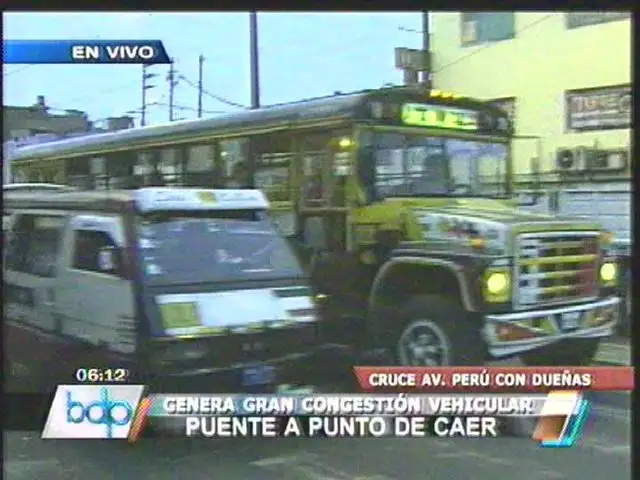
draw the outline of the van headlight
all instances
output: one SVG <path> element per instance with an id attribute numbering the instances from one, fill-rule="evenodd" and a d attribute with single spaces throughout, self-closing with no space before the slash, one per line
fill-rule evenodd
<path id="1" fill-rule="evenodd" d="M 505 269 L 489 269 L 485 272 L 484 281 L 484 286 L 483 290 L 485 301 L 492 303 L 503 303 L 509 301 L 511 289 L 511 279 L 509 271 Z"/>
<path id="2" fill-rule="evenodd" d="M 600 281 L 606 286 L 614 286 L 617 282 L 618 272 L 617 265 L 612 262 L 605 262 L 600 266 L 599 273 Z"/>

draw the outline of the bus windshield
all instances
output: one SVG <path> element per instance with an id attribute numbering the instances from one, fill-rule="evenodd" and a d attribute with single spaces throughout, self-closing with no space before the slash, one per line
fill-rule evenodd
<path id="1" fill-rule="evenodd" d="M 265 212 L 247 211 L 226 212 L 157 212 L 143 216 L 139 221 L 138 230 L 139 249 L 146 281 L 152 285 L 176 285 L 221 282 L 270 280 L 302 277 L 303 273 L 287 242 L 279 235 L 268 219 Z"/>
<path id="2" fill-rule="evenodd" d="M 368 188 L 376 199 L 397 196 L 470 196 L 499 197 L 507 195 L 507 157 L 508 149 L 505 143 L 494 143 L 412 134 L 384 134 L 366 135 L 363 144 L 363 164 L 369 173 L 365 175 Z"/>

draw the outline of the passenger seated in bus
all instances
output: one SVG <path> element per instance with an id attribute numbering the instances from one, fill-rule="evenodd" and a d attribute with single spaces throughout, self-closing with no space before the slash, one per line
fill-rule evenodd
<path id="1" fill-rule="evenodd" d="M 157 187 L 162 187 L 166 186 L 166 182 L 163 175 L 159 170 L 157 166 L 156 166 L 152 172 L 150 176 L 150 179 L 148 183 L 148 186 Z"/>
<path id="2" fill-rule="evenodd" d="M 422 195 L 445 194 L 450 192 L 449 181 L 449 163 L 450 159 L 447 155 L 439 154 L 435 154 L 425 157 L 423 165 L 423 170 L 417 178 L 410 179 L 407 193 L 413 195 Z"/>
<path id="3" fill-rule="evenodd" d="M 249 180 L 250 176 L 249 168 L 245 161 L 241 161 L 235 164 L 233 169 L 231 178 L 228 183 L 228 187 L 235 188 L 252 188 Z"/>

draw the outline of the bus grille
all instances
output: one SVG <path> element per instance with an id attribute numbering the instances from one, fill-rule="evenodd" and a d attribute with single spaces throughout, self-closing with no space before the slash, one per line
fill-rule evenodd
<path id="1" fill-rule="evenodd" d="M 515 247 L 514 308 L 521 309 L 582 301 L 598 296 L 598 279 L 597 275 L 599 252 L 598 232 L 566 232 L 550 233 L 540 233 L 522 234 L 516 238 Z"/>

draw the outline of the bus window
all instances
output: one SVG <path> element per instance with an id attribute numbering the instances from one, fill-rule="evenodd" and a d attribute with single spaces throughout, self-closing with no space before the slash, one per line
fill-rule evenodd
<path id="1" fill-rule="evenodd" d="M 176 180 L 176 159 L 179 158 L 172 149 L 163 150 L 157 149 L 138 152 L 136 162 L 133 169 L 134 177 L 134 188 L 144 186 L 162 186 L 175 185 L 179 180 L 179 176 Z"/>
<path id="2" fill-rule="evenodd" d="M 66 160 L 66 167 L 65 165 L 67 179 L 66 183 L 72 186 L 80 188 L 82 190 L 92 189 L 91 172 L 89 158 L 85 157 L 77 157 Z"/>
<path id="3" fill-rule="evenodd" d="M 165 147 L 160 150 L 159 166 L 159 170 L 162 175 L 166 185 L 171 186 L 181 185 L 183 181 L 183 166 L 180 152 L 177 148 L 171 147 Z"/>
<path id="4" fill-rule="evenodd" d="M 93 179 L 93 185 L 96 190 L 103 190 L 107 189 L 108 178 L 107 174 L 106 165 L 107 165 L 106 158 L 102 157 L 94 157 L 90 159 L 90 172 Z"/>
<path id="5" fill-rule="evenodd" d="M 291 181 L 292 139 L 288 133 L 269 134 L 252 138 L 252 153 L 255 159 L 254 187 L 264 191 L 270 201 L 291 201 L 290 179 Z"/>
<path id="6" fill-rule="evenodd" d="M 135 162 L 136 162 L 136 153 L 129 151 L 123 151 L 121 152 L 115 152 L 108 155 L 107 166 L 108 188 L 111 189 L 131 188 Z"/>
<path id="7" fill-rule="evenodd" d="M 345 205 L 346 199 L 345 185 L 350 171 L 351 153 L 349 148 L 341 145 L 344 138 L 349 138 L 345 131 L 326 131 L 304 135 L 301 139 L 302 167 L 301 197 L 304 205 L 311 207 L 340 207 Z"/>
<path id="8" fill-rule="evenodd" d="M 220 160 L 224 178 L 224 186 L 231 188 L 245 188 L 251 186 L 251 172 L 248 155 L 248 142 L 246 138 L 239 138 L 220 142 Z"/>
<path id="9" fill-rule="evenodd" d="M 208 144 L 202 144 L 200 145 L 193 145 L 188 147 L 187 152 L 185 178 L 185 186 L 207 187 L 211 187 L 213 183 L 215 151 L 214 145 Z"/>

